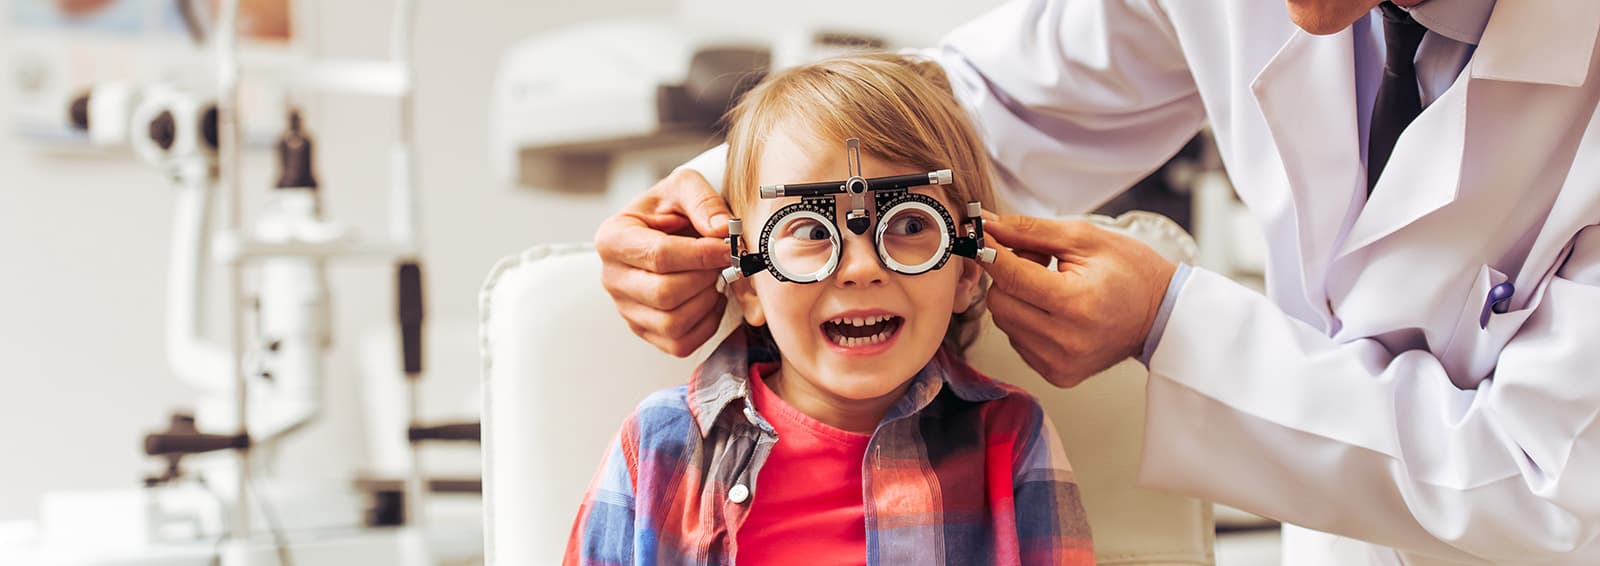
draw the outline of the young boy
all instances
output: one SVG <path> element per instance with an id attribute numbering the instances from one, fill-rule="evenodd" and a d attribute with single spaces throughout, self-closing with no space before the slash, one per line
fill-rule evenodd
<path id="1" fill-rule="evenodd" d="M 1057 433 L 1037 402 L 1019 389 L 984 377 L 961 361 L 982 308 L 981 241 L 974 202 L 993 207 L 992 172 L 979 140 L 936 65 L 893 55 L 855 55 L 779 72 L 748 93 L 731 113 L 725 196 L 749 238 L 733 237 L 736 259 L 729 291 L 742 307 L 746 324 L 723 341 L 685 385 L 655 393 L 642 402 L 623 425 L 580 509 L 567 551 L 568 564 L 1093 564 L 1089 527 Z"/>

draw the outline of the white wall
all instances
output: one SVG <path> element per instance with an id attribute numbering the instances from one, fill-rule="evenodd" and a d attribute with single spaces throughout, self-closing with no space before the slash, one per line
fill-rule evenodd
<path id="1" fill-rule="evenodd" d="M 833 30 L 863 30 L 885 36 L 899 44 L 932 46 L 949 30 L 1001 4 L 1003 0 L 884 0 L 872 1 L 850 0 L 810 0 L 801 2 L 721 0 L 679 0 L 681 13 L 698 21 L 733 26 L 746 31 L 759 32 L 779 32 L 803 26 Z"/>
<path id="2" fill-rule="evenodd" d="M 129 160 L 48 159 L 10 137 L 0 134 L 0 463 L 0 520 L 34 517 L 39 495 L 52 490 L 131 487 L 155 465 L 139 453 L 141 435 L 161 425 L 170 409 L 186 404 L 190 395 L 168 372 L 162 355 L 161 314 L 171 201 L 169 189 L 152 170 Z M 478 286 L 495 260 L 534 243 L 591 239 L 595 224 L 610 211 L 604 199 L 495 186 L 488 169 L 488 104 L 493 73 L 503 49 L 527 34 L 586 19 L 663 16 L 677 10 L 698 20 L 766 30 L 813 23 L 891 22 L 905 40 L 932 38 L 994 4 L 953 0 L 872 2 L 829 0 L 801 3 L 770 1 L 759 7 L 733 0 L 457 1 L 421 0 L 417 42 L 421 204 L 429 320 L 476 319 Z M 358 336 L 393 319 L 392 269 L 386 266 L 343 266 L 332 271 L 337 343 L 343 348 L 329 361 L 328 415 L 289 444 L 281 458 L 280 473 L 290 477 L 347 477 L 364 462 L 356 348 Z M 361 98 L 322 98 L 309 126 L 319 142 L 318 166 L 329 214 L 370 234 L 383 233 L 387 144 L 393 131 L 393 104 Z M 384 56 L 390 2 L 385 0 L 301 1 L 319 13 L 321 49 L 336 58 Z M 452 379 L 476 382 L 476 365 L 442 369 Z M 267 161 L 256 159 L 249 164 L 258 180 L 273 175 Z M 9 77 L 8 50 L 0 36 L 0 77 Z M 7 108 L 6 89 L 0 89 L 0 109 Z M 8 14 L 0 1 L 0 27 Z"/>

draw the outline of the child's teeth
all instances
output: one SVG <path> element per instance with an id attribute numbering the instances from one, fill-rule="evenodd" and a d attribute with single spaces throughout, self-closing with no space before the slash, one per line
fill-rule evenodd
<path id="1" fill-rule="evenodd" d="M 876 315 L 869 317 L 844 317 L 835 319 L 828 321 L 834 324 L 842 326 L 846 325 L 851 326 L 860 327 L 878 324 L 886 322 L 892 319 L 893 315 Z"/>
<path id="2" fill-rule="evenodd" d="M 848 348 L 884 343 L 892 333 L 890 328 L 884 328 L 870 336 L 858 337 L 851 337 L 836 329 L 827 329 L 828 339 L 840 346 Z M 841 326 L 849 325 L 858 328 L 886 323 L 894 319 L 893 315 L 876 315 L 871 317 L 857 318 L 843 318 L 831 320 L 828 322 Z"/>

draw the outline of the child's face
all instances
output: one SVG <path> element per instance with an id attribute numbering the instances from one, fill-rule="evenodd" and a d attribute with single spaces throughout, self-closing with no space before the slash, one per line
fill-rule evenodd
<path id="1" fill-rule="evenodd" d="M 881 265 L 873 244 L 873 230 L 858 235 L 840 227 L 842 253 L 836 271 L 827 279 L 811 284 L 780 282 L 766 271 L 736 283 L 735 292 L 749 324 L 767 326 L 781 352 L 784 374 L 800 377 L 827 394 L 846 400 L 874 400 L 894 393 L 931 359 L 944 337 L 952 313 L 961 312 L 973 301 L 980 270 L 966 258 L 953 257 L 942 268 L 912 276 L 895 273 Z M 759 158 L 758 177 L 759 184 L 788 184 L 840 180 L 848 175 L 843 141 L 820 148 L 816 143 L 797 143 L 785 134 L 770 138 Z M 923 173 L 927 171 L 882 160 L 862 149 L 861 162 L 863 177 Z M 799 198 L 760 199 L 749 210 L 735 212 L 744 216 L 746 226 L 764 227 L 771 214 Z M 835 322 L 847 318 L 872 320 L 885 316 L 892 317 L 879 333 L 867 339 L 841 340 L 841 330 L 859 335 L 860 329 L 840 329 Z M 952 212 L 963 210 L 939 187 L 918 187 L 912 191 L 931 196 Z M 837 213 L 842 216 L 848 209 L 848 199 L 840 197 Z M 869 194 L 868 211 L 876 223 L 876 212 Z"/>

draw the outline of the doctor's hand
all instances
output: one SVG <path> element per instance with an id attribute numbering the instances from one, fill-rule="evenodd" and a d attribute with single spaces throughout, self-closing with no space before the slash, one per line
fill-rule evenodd
<path id="1" fill-rule="evenodd" d="M 596 248 L 603 262 L 602 283 L 634 333 L 664 351 L 678 357 L 688 356 L 716 332 L 726 305 L 726 298 L 714 288 L 721 269 L 731 264 L 730 250 L 725 240 L 729 215 L 726 203 L 698 172 L 680 168 L 601 224 L 595 236 Z"/>
<path id="2" fill-rule="evenodd" d="M 1018 215 L 998 217 L 985 213 L 984 229 L 997 253 L 995 262 L 984 266 L 994 281 L 986 299 L 994 320 L 1026 362 L 1052 384 L 1069 388 L 1129 357 L 1140 354 L 1176 266 L 1144 243 L 1081 221 L 1058 221 Z M 1047 267 L 1051 257 L 1058 259 L 1057 270 Z"/>

